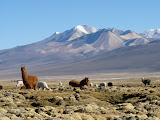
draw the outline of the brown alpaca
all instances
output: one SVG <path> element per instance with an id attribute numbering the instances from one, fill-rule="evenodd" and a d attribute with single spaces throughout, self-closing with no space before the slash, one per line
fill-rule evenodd
<path id="1" fill-rule="evenodd" d="M 32 89 L 36 90 L 38 82 L 38 78 L 35 76 L 33 76 L 27 75 L 27 70 L 26 72 L 25 66 L 23 67 L 21 67 L 22 77 L 23 82 L 25 86 L 24 88 L 22 85 L 21 90 L 22 88 L 25 89 Z"/>
<path id="2" fill-rule="evenodd" d="M 88 79 L 88 78 L 85 77 L 82 81 L 78 82 L 79 81 L 72 80 L 69 82 L 69 86 L 70 85 L 74 87 L 80 87 L 80 88 L 85 85 L 88 85 L 86 86 L 90 87 L 90 83 Z"/>
<path id="3" fill-rule="evenodd" d="M 0 90 L 3 89 L 3 88 L 0 84 Z"/>

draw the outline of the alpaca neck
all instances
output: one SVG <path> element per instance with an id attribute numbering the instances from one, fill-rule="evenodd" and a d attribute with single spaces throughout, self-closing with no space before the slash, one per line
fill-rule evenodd
<path id="1" fill-rule="evenodd" d="M 24 83 L 28 83 L 28 76 L 26 71 L 22 71 L 22 78 Z"/>

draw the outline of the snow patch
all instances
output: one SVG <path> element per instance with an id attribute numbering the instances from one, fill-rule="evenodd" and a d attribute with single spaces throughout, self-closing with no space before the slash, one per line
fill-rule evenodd
<path id="1" fill-rule="evenodd" d="M 55 34 L 60 34 L 60 32 L 55 32 Z"/>
<path id="2" fill-rule="evenodd" d="M 80 25 L 79 25 L 75 27 L 75 29 L 80 31 L 86 34 L 90 34 L 85 30 L 84 26 Z"/>

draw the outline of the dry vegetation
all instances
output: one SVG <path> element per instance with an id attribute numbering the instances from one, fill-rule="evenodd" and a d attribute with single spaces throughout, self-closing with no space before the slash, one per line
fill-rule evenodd
<path id="1" fill-rule="evenodd" d="M 69 87 L 67 79 L 62 81 L 63 87 L 58 86 L 59 81 L 46 81 L 51 89 L 53 90 L 49 91 L 37 90 L 36 91 L 32 90 L 19 90 L 19 88 L 16 88 L 16 82 L 0 82 L 0 85 L 3 85 L 4 89 L 0 91 L 0 120 L 8 120 L 10 119 L 15 120 L 19 120 L 23 119 L 28 120 L 62 120 L 60 119 L 69 120 L 160 120 L 160 77 L 149 77 L 152 81 L 150 86 L 145 86 L 141 81 L 139 76 L 136 77 L 125 79 L 117 79 L 110 81 L 113 83 L 113 87 L 99 88 L 92 87 L 81 90 L 79 88 L 75 88 Z M 109 81 L 101 80 L 96 80 L 90 80 L 94 84 L 98 84 L 105 81 L 107 83 Z"/>

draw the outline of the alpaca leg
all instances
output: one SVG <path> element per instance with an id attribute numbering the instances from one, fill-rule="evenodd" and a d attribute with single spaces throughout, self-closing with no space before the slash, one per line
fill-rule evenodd
<path id="1" fill-rule="evenodd" d="M 37 86 L 35 85 L 34 84 L 33 89 L 36 90 Z"/>
<path id="2" fill-rule="evenodd" d="M 43 90 L 45 90 L 45 87 L 43 87 Z"/>

